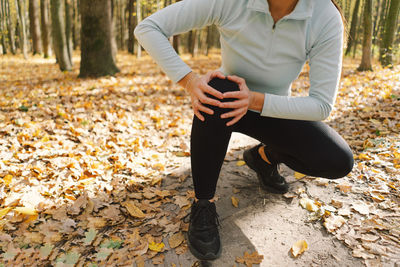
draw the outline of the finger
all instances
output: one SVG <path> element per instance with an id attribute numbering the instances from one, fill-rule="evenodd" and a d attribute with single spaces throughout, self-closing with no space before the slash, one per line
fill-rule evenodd
<path id="1" fill-rule="evenodd" d="M 202 91 L 214 96 L 220 99 L 223 99 L 223 94 L 214 88 L 206 84 L 202 84 L 199 86 Z"/>
<path id="2" fill-rule="evenodd" d="M 243 110 L 245 109 L 241 108 L 240 109 L 236 109 L 232 111 L 222 114 L 221 117 L 223 119 L 237 116 L 242 113 L 244 113 Z"/>
<path id="3" fill-rule="evenodd" d="M 223 98 L 235 98 L 239 99 L 244 98 L 245 95 L 244 94 L 242 91 L 231 91 L 227 92 L 223 94 Z M 225 102 L 228 103 L 230 102 Z"/>
<path id="4" fill-rule="evenodd" d="M 204 94 L 202 94 L 198 97 L 200 101 L 200 102 L 204 104 L 207 104 L 219 107 L 219 106 L 221 103 L 221 102 L 212 98 L 208 97 Z"/>
<path id="5" fill-rule="evenodd" d="M 229 74 L 228 79 L 237 83 L 240 85 L 244 84 L 245 82 L 246 81 L 242 78 L 235 75 L 230 75 Z"/>
<path id="6" fill-rule="evenodd" d="M 211 73 L 211 77 L 209 78 L 213 78 L 217 77 L 221 79 L 225 79 L 225 75 L 220 71 L 214 71 Z"/>
<path id="7" fill-rule="evenodd" d="M 243 115 L 239 116 L 238 116 L 233 119 L 227 123 L 226 122 L 226 126 L 230 126 L 234 124 L 240 120 L 243 116 Z"/>
<path id="8" fill-rule="evenodd" d="M 197 106 L 197 109 L 206 113 L 210 115 L 213 115 L 214 113 L 215 112 L 211 109 L 204 106 L 199 103 Z"/>
<path id="9" fill-rule="evenodd" d="M 195 110 L 194 108 L 194 113 L 196 117 L 202 121 L 206 120 L 204 118 L 197 109 Z"/>
<path id="10" fill-rule="evenodd" d="M 223 99 L 224 97 L 224 95 L 219 91 L 215 89 L 208 85 L 204 85 L 204 84 L 199 86 L 201 91 L 202 91 L 205 97 L 204 93 L 207 93 L 211 95 L 217 97 L 215 98 Z M 218 100 L 210 98 L 211 100 L 215 100 L 213 102 L 217 101 L 215 102 L 221 103 Z M 209 97 L 206 96 L 208 99 Z M 203 100 L 202 102 L 204 103 Z M 200 98 L 200 95 L 199 96 Z"/>
<path id="11" fill-rule="evenodd" d="M 242 108 L 246 106 L 246 101 L 242 100 L 238 100 L 230 102 L 225 102 L 221 103 L 219 107 L 222 108 L 231 108 L 233 109 Z"/>

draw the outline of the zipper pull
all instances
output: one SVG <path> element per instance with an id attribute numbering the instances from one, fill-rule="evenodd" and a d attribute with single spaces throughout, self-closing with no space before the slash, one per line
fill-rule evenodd
<path id="1" fill-rule="evenodd" d="M 272 32 L 276 31 L 275 30 L 276 24 L 274 23 L 272 28 Z"/>

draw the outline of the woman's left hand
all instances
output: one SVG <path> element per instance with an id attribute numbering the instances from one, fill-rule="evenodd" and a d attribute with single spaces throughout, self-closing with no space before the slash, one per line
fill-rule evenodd
<path id="1" fill-rule="evenodd" d="M 253 99 L 253 95 L 247 86 L 245 81 L 243 78 L 233 75 L 231 76 L 227 76 L 228 79 L 238 84 L 240 91 L 232 91 L 224 93 L 223 96 L 224 99 L 229 98 L 234 98 L 239 99 L 231 102 L 223 102 L 218 106 L 221 108 L 230 108 L 235 110 L 228 112 L 221 115 L 221 118 L 229 118 L 234 117 L 225 125 L 230 126 L 234 124 L 240 120 L 247 112 L 250 106 Z"/>

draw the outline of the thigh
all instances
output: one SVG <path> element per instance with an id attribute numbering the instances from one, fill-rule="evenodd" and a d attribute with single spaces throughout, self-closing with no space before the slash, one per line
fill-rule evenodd
<path id="1" fill-rule="evenodd" d="M 348 165 L 352 167 L 353 157 L 351 150 L 345 140 L 333 129 L 323 122 L 317 121 L 311 121 L 293 120 L 265 117 L 257 113 L 249 111 L 237 125 L 235 130 L 250 136 L 269 146 L 272 150 L 277 152 L 278 156 L 289 161 L 294 162 L 298 163 L 308 170 L 317 170 L 324 171 L 335 167 L 343 169 L 344 161 Z M 344 169 L 348 170 L 349 166 Z"/>

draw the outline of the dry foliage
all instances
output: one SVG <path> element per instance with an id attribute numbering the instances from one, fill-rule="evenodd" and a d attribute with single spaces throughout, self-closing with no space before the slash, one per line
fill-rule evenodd
<path id="1" fill-rule="evenodd" d="M 118 64 L 123 72 L 113 77 L 94 79 L 78 79 L 77 61 L 72 73 L 60 73 L 53 61 L 35 57 L 26 62 L 19 57 L 1 57 L 4 67 L 0 71 L 0 259 L 7 265 L 31 265 L 38 262 L 53 265 L 57 263 L 84 265 L 90 263 L 109 266 L 135 264 L 142 267 L 148 259 L 154 264 L 163 264 L 164 252 L 173 249 L 178 255 L 188 252 L 184 234 L 188 225 L 184 221 L 189 212 L 193 191 L 178 190 L 187 175 L 173 175 L 183 160 L 189 156 L 189 138 L 192 116 L 189 99 L 185 91 L 169 81 L 149 58 L 137 60 L 127 54 L 118 54 Z M 393 70 L 379 69 L 372 73 L 351 73 L 345 69 L 336 109 L 329 123 L 343 135 L 355 151 L 356 164 L 352 173 L 343 179 L 319 184 L 340 191 L 342 197 L 329 203 L 313 200 L 303 192 L 299 192 L 305 208 L 310 211 L 310 218 L 316 221 L 321 220 L 328 230 L 353 250 L 353 255 L 371 261 L 400 261 L 400 211 L 399 207 L 400 171 L 400 114 L 399 67 Z M 215 55 L 187 62 L 197 71 L 203 73 L 219 66 L 220 58 Z M 248 253 L 236 260 L 249 266 L 262 261 L 262 255 Z M 308 86 L 304 72 L 294 86 L 298 94 L 303 94 Z M 177 180 L 167 188 L 161 187 L 165 178 Z M 238 206 L 238 198 L 232 196 L 232 205 Z M 237 162 L 237 168 L 241 168 L 242 162 Z"/>

